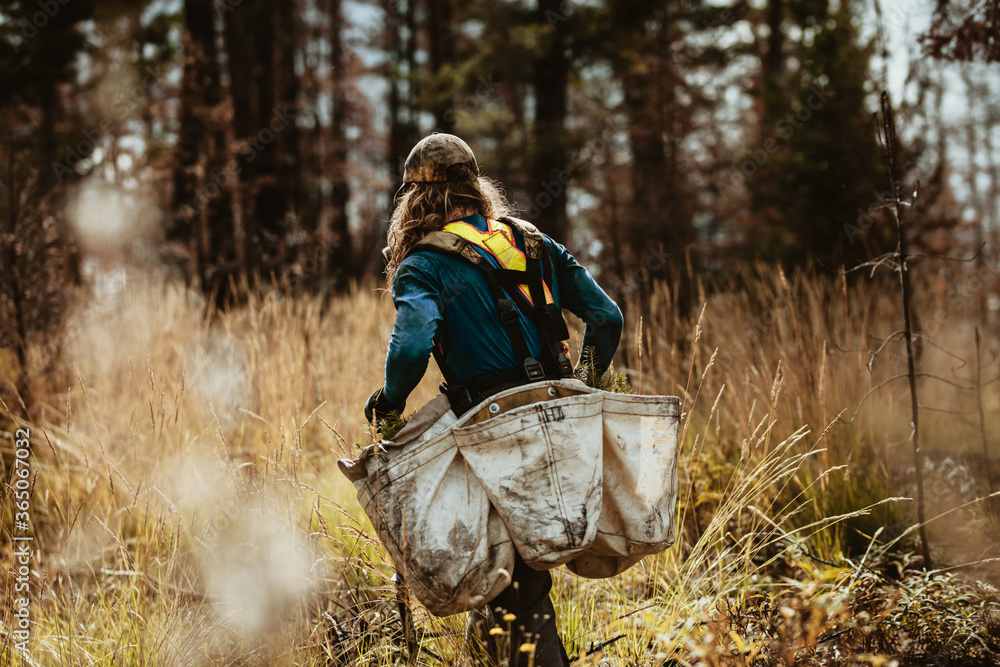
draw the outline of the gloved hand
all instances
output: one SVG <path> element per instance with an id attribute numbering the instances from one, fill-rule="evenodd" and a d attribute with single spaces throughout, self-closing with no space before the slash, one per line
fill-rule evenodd
<path id="1" fill-rule="evenodd" d="M 374 423 L 376 418 L 381 418 L 392 412 L 402 413 L 405 407 L 405 402 L 400 405 L 392 403 L 386 395 L 383 387 L 377 390 L 369 397 L 364 410 L 366 418 L 369 423 Z"/>

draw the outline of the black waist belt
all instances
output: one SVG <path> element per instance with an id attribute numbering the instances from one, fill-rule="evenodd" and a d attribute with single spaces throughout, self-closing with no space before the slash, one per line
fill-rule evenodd
<path id="1" fill-rule="evenodd" d="M 536 378 L 528 379 L 520 368 L 493 372 L 478 376 L 465 385 L 458 385 L 452 386 L 447 383 L 441 383 L 440 389 L 448 398 L 455 415 L 460 416 L 487 398 L 504 390 L 545 380 L 556 379 L 561 379 L 562 376 L 557 377 L 544 374 Z"/>

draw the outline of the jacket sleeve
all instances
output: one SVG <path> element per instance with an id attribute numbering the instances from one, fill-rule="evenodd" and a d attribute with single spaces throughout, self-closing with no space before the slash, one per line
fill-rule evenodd
<path id="1" fill-rule="evenodd" d="M 553 261 L 561 301 L 560 305 L 582 319 L 586 323 L 582 346 L 584 355 L 593 349 L 595 368 L 599 375 L 607 371 L 618 348 L 623 327 L 623 318 L 619 307 L 596 282 L 588 271 L 560 244 L 546 236 L 545 241 Z"/>
<path id="2" fill-rule="evenodd" d="M 390 400 L 399 405 L 403 405 L 407 398 L 423 377 L 432 351 L 433 340 L 442 317 L 436 286 L 429 273 L 416 262 L 401 265 L 394 279 L 392 290 L 393 299 L 397 312 L 395 322 L 388 349 L 385 368 L 385 392 Z"/>

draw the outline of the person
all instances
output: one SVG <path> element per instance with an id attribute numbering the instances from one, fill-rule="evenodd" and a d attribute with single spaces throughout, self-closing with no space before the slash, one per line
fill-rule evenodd
<path id="1" fill-rule="evenodd" d="M 600 376 L 607 370 L 617 350 L 623 323 L 620 309 L 565 247 L 525 222 L 512 218 L 500 185 L 481 175 L 472 149 L 455 135 L 434 133 L 420 141 L 409 154 L 388 231 L 386 275 L 397 313 L 386 357 L 384 386 L 371 395 L 364 409 L 369 422 L 404 409 L 408 396 L 423 377 L 432 353 L 446 381 L 442 389 L 459 415 L 484 399 L 504 389 L 536 381 L 571 376 L 575 371 L 569 363 L 563 307 L 585 321 L 581 361 Z M 523 643 L 534 644 L 534 666 L 545 667 L 570 664 L 556 627 L 555 611 L 549 596 L 552 579 L 549 571 L 535 571 L 516 556 L 511 585 L 487 606 L 469 615 L 470 640 L 478 638 L 483 661 L 495 650 L 488 628 L 510 624 L 501 621 L 506 613 L 515 615 L 509 645 L 515 653 Z M 528 652 L 509 664 L 528 664 Z"/>

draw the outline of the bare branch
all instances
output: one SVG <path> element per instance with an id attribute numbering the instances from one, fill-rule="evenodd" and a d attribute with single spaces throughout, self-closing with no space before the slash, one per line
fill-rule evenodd
<path id="1" fill-rule="evenodd" d="M 919 338 L 949 356 L 961 362 L 961 365 L 955 368 L 955 370 L 961 369 L 970 362 L 936 343 L 924 334 L 920 333 L 911 333 L 911 337 L 915 339 Z M 895 337 L 901 335 L 905 335 L 905 331 L 897 331 L 884 338 L 879 338 L 873 335 L 867 336 L 871 339 L 876 340 L 881 340 L 882 344 L 877 351 L 873 353 L 872 358 L 868 365 L 870 372 L 872 369 L 872 363 L 876 357 L 880 354 L 885 346 Z M 859 349 L 853 351 L 864 351 Z"/>
<path id="2" fill-rule="evenodd" d="M 895 260 L 897 253 L 895 252 L 886 253 L 874 259 L 861 263 L 850 269 L 843 269 L 842 273 L 847 274 L 864 268 L 873 267 L 870 276 L 873 276 L 878 267 L 888 263 L 889 260 Z"/>
<path id="3" fill-rule="evenodd" d="M 853 423 L 857 414 L 869 396 L 877 390 L 886 385 L 896 380 L 907 378 L 908 374 L 898 374 L 880 383 L 868 391 L 862 398 L 858 406 L 852 415 L 852 417 L 844 423 Z"/>
<path id="4" fill-rule="evenodd" d="M 895 337 L 904 335 L 906 333 L 902 330 L 894 332 L 884 339 L 882 343 L 876 351 L 870 355 L 870 359 L 867 365 L 869 371 L 871 374 L 873 363 L 882 351 Z"/>
<path id="5" fill-rule="evenodd" d="M 961 362 L 961 365 L 955 368 L 955 370 L 965 367 L 969 362 L 963 358 L 941 346 L 925 335 L 918 333 L 913 334 L 914 338 L 919 338 L 923 340 L 928 344 L 949 356 Z"/>

